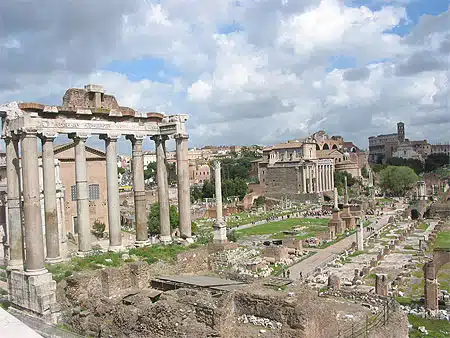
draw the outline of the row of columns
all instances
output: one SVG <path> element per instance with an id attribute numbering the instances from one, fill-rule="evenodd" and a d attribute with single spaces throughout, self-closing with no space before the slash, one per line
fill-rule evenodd
<path id="1" fill-rule="evenodd" d="M 302 177 L 303 193 L 316 193 L 333 190 L 334 185 L 334 181 L 333 166 L 330 164 L 318 164 L 316 165 L 307 165 L 302 168 Z"/>
<path id="2" fill-rule="evenodd" d="M 39 135 L 42 141 L 43 186 L 44 204 L 46 258 L 44 247 L 40 200 L 39 171 L 37 142 L 38 138 L 37 132 L 27 131 L 17 135 L 5 137 L 6 151 L 8 207 L 8 217 L 10 254 L 9 267 L 13 269 L 21 269 L 23 264 L 27 273 L 38 274 L 45 271 L 45 262 L 53 263 L 61 261 L 56 192 L 56 180 L 54 162 L 54 149 L 53 142 L 56 135 Z M 89 197 L 86 152 L 86 141 L 89 135 L 76 133 L 68 136 L 74 140 L 75 152 L 76 198 L 77 206 L 79 253 L 85 254 L 91 251 L 91 229 L 89 213 Z M 102 135 L 106 145 L 107 190 L 108 202 L 109 249 L 114 251 L 122 248 L 119 194 L 117 167 L 117 142 L 119 135 Z M 147 216 L 144 180 L 144 170 L 142 148 L 144 137 L 129 136 L 133 146 L 132 159 L 136 221 L 136 245 L 145 245 L 148 241 Z M 175 136 L 177 146 L 178 192 L 181 237 L 191 239 L 190 203 L 187 144 L 188 136 L 179 134 Z M 151 138 L 156 142 L 157 164 L 158 192 L 160 206 L 161 238 L 163 242 L 171 242 L 168 189 L 165 142 L 169 137 L 157 135 Z M 19 142 L 21 146 L 22 164 L 22 175 L 20 175 L 19 152 Z M 23 197 L 23 211 L 22 206 L 21 186 Z M 22 229 L 22 214 L 24 223 L 24 229 Z M 19 182 L 22 176 L 23 182 Z"/>

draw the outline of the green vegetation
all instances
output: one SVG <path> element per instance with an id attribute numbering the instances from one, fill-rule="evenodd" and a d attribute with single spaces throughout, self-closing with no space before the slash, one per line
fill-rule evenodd
<path id="1" fill-rule="evenodd" d="M 419 175 L 419 174 L 423 173 L 424 169 L 424 165 L 423 164 L 420 160 L 414 159 L 406 159 L 394 157 L 388 160 L 388 164 L 394 166 L 405 166 L 410 168 L 414 170 L 415 173 Z"/>
<path id="2" fill-rule="evenodd" d="M 436 154 L 431 154 L 426 158 L 425 163 L 425 171 L 430 172 L 445 166 L 446 165 L 450 164 L 450 160 L 449 155 L 448 155 L 444 153 L 434 153 Z"/>
<path id="3" fill-rule="evenodd" d="M 415 185 L 418 180 L 418 176 L 416 174 L 411 168 L 402 166 L 398 167 L 394 166 L 389 166 L 380 172 L 381 182 L 381 186 L 395 195 L 400 196 L 404 196 L 407 191 L 411 189 Z"/>
<path id="4" fill-rule="evenodd" d="M 450 333 L 450 322 L 443 320 L 434 320 L 422 318 L 412 315 L 408 315 L 409 322 L 413 327 L 413 329 L 409 331 L 409 337 L 412 338 L 427 337 L 440 338 L 444 338 L 449 337 Z M 421 326 L 424 326 L 428 332 L 426 336 L 417 329 Z"/>
<path id="5" fill-rule="evenodd" d="M 93 225 L 92 229 L 92 233 L 98 238 L 103 238 L 106 227 L 105 223 L 101 222 L 98 220 L 96 220 Z"/>
<path id="6" fill-rule="evenodd" d="M 150 234 L 159 234 L 160 232 L 160 207 L 159 203 L 155 203 L 153 204 L 152 204 L 148 221 L 148 229 Z M 176 206 L 172 205 L 169 210 L 170 221 L 170 225 L 171 229 L 172 230 L 178 227 L 179 223 L 179 217 L 178 212 Z"/>
<path id="7" fill-rule="evenodd" d="M 322 218 L 315 219 L 311 218 L 290 218 L 284 220 L 257 225 L 253 227 L 245 229 L 239 230 L 236 232 L 241 236 L 263 235 L 270 234 L 274 235 L 273 238 L 283 238 L 286 236 L 281 232 L 285 231 L 289 231 L 297 227 L 305 227 L 300 233 L 294 237 L 303 239 L 316 236 L 317 233 L 327 230 L 328 219 Z"/>
<path id="8" fill-rule="evenodd" d="M 345 171 L 337 171 L 336 170 L 334 179 L 335 181 L 335 185 L 337 188 L 340 195 L 343 195 L 345 190 L 345 177 L 347 177 L 347 183 L 348 187 L 352 187 L 357 181 L 351 174 Z"/>
<path id="9" fill-rule="evenodd" d="M 134 261 L 131 259 L 124 261 L 120 258 L 123 253 L 110 252 L 105 253 L 99 253 L 86 257 L 73 257 L 70 261 L 58 264 L 46 265 L 47 270 L 52 273 L 54 280 L 58 282 L 67 277 L 71 276 L 74 272 L 99 269 L 105 267 L 116 267 L 120 266 L 125 262 L 129 262 Z M 129 250 L 129 255 L 134 255 L 150 264 L 160 260 L 172 262 L 178 253 L 197 247 L 199 244 L 193 244 L 187 247 L 173 244 L 168 246 L 158 245 L 140 248 L 136 248 Z"/>
<path id="10" fill-rule="evenodd" d="M 426 231 L 428 229 L 429 225 L 429 224 L 422 222 L 424 223 L 421 223 L 418 227 L 419 230 Z"/>
<path id="11" fill-rule="evenodd" d="M 365 252 L 361 250 L 362 251 L 356 251 L 351 254 L 347 255 L 350 257 L 355 257 L 365 253 Z"/>
<path id="12" fill-rule="evenodd" d="M 434 247 L 435 249 L 446 250 L 450 250 L 450 231 L 442 231 L 437 234 L 436 241 Z"/>

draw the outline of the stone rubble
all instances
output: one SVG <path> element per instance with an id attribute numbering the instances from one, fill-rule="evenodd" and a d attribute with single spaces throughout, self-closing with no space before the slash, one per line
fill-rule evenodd
<path id="1" fill-rule="evenodd" d="M 266 328 L 275 329 L 281 329 L 282 327 L 282 323 L 275 321 L 273 321 L 267 318 L 263 318 L 252 315 L 248 315 L 244 314 L 242 316 L 238 317 L 238 322 L 241 323 L 245 324 L 250 323 L 257 326 L 262 326 Z"/>

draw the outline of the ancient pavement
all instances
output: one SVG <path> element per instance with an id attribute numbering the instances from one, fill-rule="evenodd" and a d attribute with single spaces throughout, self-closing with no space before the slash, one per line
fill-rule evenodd
<path id="1" fill-rule="evenodd" d="M 30 328 L 18 319 L 10 314 L 2 308 L 0 306 L 0 337 L 17 338 L 42 338 L 42 336 L 37 333 Z"/>
<path id="2" fill-rule="evenodd" d="M 310 275 L 314 270 L 322 264 L 325 264 L 330 261 L 338 254 L 350 248 L 353 242 L 356 242 L 356 233 L 355 233 L 336 243 L 324 249 L 318 250 L 317 249 L 317 253 L 294 265 L 289 268 L 290 272 L 290 279 L 296 280 L 300 280 L 300 272 L 302 272 L 303 279 Z M 371 226 L 375 228 L 375 232 L 376 231 L 387 224 L 388 220 L 391 215 L 395 214 L 395 212 L 390 212 L 378 218 L 378 225 L 373 222 Z M 364 232 L 364 239 L 374 233 Z"/>

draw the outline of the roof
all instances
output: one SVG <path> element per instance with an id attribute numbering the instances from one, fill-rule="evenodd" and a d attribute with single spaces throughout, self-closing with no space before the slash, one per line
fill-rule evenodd
<path id="1" fill-rule="evenodd" d="M 298 142 L 293 142 L 289 143 L 283 143 L 277 144 L 273 146 L 272 147 L 273 150 L 278 149 L 290 149 L 301 148 L 303 144 L 304 143 Z"/>
<path id="2" fill-rule="evenodd" d="M 54 148 L 54 153 L 56 154 L 62 152 L 75 146 L 75 143 L 73 142 L 67 142 L 69 143 L 62 144 L 55 147 Z M 99 156 L 104 157 L 106 156 L 106 153 L 104 151 L 94 148 L 87 146 L 86 145 L 86 150 L 90 152 Z"/>
<path id="3" fill-rule="evenodd" d="M 348 142 L 344 142 L 344 148 L 350 149 L 354 147 L 354 148 L 359 149 L 359 147 L 354 144 L 354 143 L 350 141 Z"/>
<path id="4" fill-rule="evenodd" d="M 316 150 L 317 159 L 318 158 L 326 158 L 328 156 L 332 155 L 334 153 L 338 153 L 339 155 L 343 155 L 343 154 L 340 150 L 336 149 L 331 149 L 327 150 Z"/>

